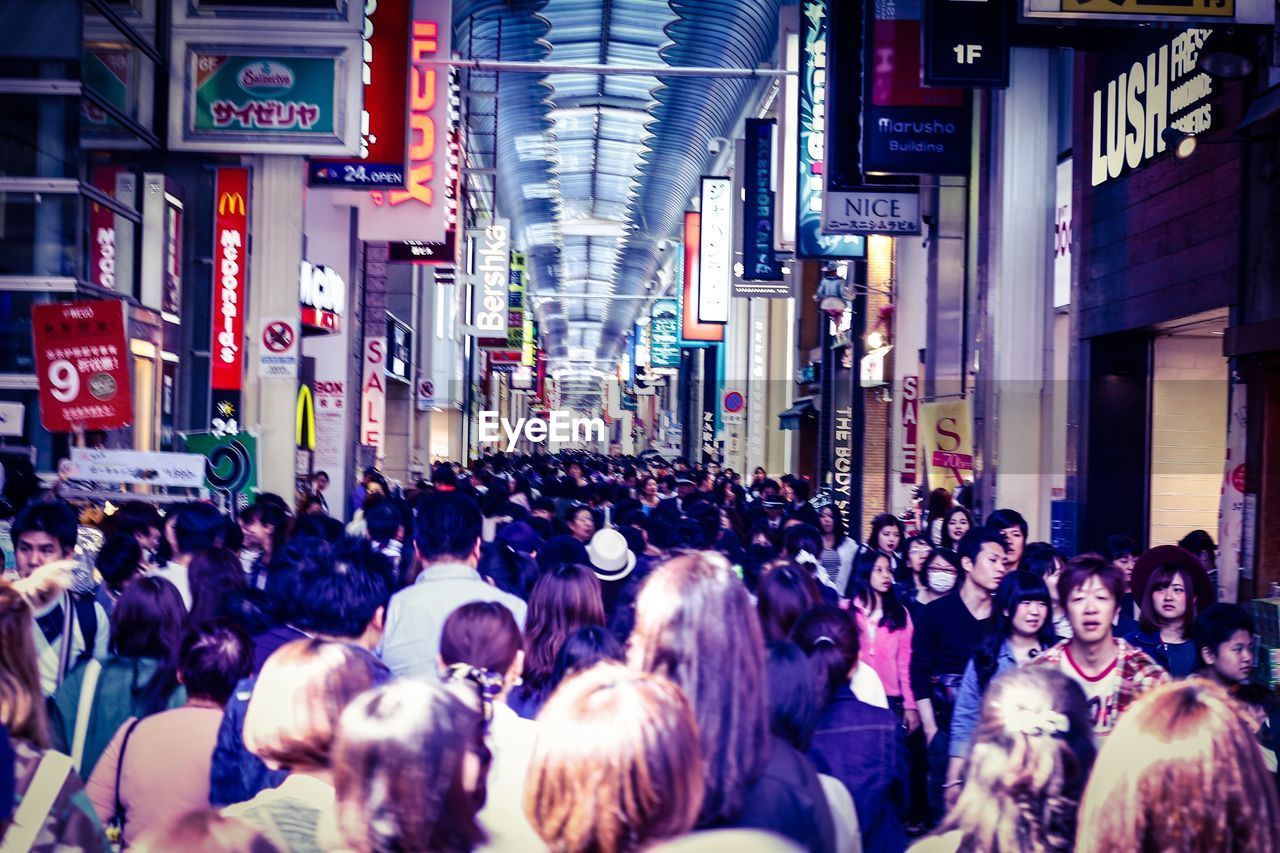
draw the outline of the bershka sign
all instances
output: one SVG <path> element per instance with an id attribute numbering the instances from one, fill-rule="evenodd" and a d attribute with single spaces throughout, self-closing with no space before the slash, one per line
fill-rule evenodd
<path id="1" fill-rule="evenodd" d="M 510 250 L 509 222 L 504 219 L 497 219 L 481 230 L 471 233 L 473 300 L 473 324 L 479 332 L 500 334 L 505 340 L 508 323 L 508 297 Z"/>
<path id="2" fill-rule="evenodd" d="M 702 323 L 727 323 L 729 319 L 729 306 L 732 272 L 732 183 L 730 179 L 719 177 L 702 177 L 701 182 L 700 209 L 701 215 L 699 261 L 700 267 L 697 312 L 697 320 Z"/>
<path id="3" fill-rule="evenodd" d="M 905 191 L 871 186 L 847 192 L 828 190 L 825 199 L 823 229 L 826 233 L 841 234 L 849 233 L 902 235 L 919 234 L 921 230 L 918 193 L 913 190 Z"/>
<path id="4" fill-rule="evenodd" d="M 248 263 L 247 251 L 249 195 L 249 169 L 237 167 L 226 167 L 217 169 L 215 184 L 214 248 L 212 324 L 210 345 L 213 417 L 226 424 L 238 421 L 243 377 L 244 312 Z"/>
<path id="5" fill-rule="evenodd" d="M 1145 56 L 1136 60 L 1123 72 L 1092 93 L 1091 185 L 1096 186 L 1141 166 L 1168 149 L 1162 133 L 1169 127 L 1194 136 L 1212 130 L 1213 114 L 1210 99 L 1214 94 L 1213 79 L 1197 67 L 1200 54 L 1213 31 L 1205 28 L 1193 28 L 1180 33 Z"/>

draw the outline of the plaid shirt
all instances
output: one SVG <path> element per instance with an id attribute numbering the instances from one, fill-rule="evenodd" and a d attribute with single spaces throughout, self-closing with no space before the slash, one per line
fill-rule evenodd
<path id="1" fill-rule="evenodd" d="M 1095 733 L 1100 736 L 1108 734 L 1114 727 L 1116 721 L 1132 704 L 1139 695 L 1170 680 L 1169 674 L 1146 654 L 1122 639 L 1116 638 L 1117 656 L 1114 664 L 1095 678 L 1086 677 L 1070 658 L 1068 649 L 1071 640 L 1063 640 L 1026 665 L 1054 667 L 1080 683 L 1089 697 L 1095 721 Z M 1101 697 L 1094 685 L 1111 676 L 1114 668 L 1116 676 L 1114 691 Z"/>

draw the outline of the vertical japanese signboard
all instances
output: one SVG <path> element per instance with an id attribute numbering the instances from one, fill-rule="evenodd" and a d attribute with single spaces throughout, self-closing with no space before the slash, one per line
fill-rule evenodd
<path id="1" fill-rule="evenodd" d="M 39 304 L 32 307 L 32 325 L 42 425 L 51 432 L 68 432 L 78 429 L 112 429 L 131 425 L 133 416 L 124 301 L 103 300 L 71 303 Z"/>
<path id="2" fill-rule="evenodd" d="M 827 89 L 828 57 L 828 0 L 802 0 L 800 19 L 800 52 L 801 60 L 798 104 L 798 196 L 796 208 L 796 257 L 812 259 L 863 257 L 865 250 L 865 238 L 858 236 L 830 236 L 822 232 L 824 176 L 828 106 Z"/>
<path id="3" fill-rule="evenodd" d="M 234 433 L 238 431 L 243 383 L 243 350 L 248 256 L 249 169 L 239 167 L 226 167 L 217 169 L 214 197 L 213 296 L 211 315 L 212 324 L 210 343 L 212 405 L 213 427 Z"/>
<path id="4" fill-rule="evenodd" d="M 701 323 L 727 323 L 729 319 L 729 304 L 731 292 L 732 264 L 732 185 L 731 179 L 719 177 L 702 177 L 701 182 L 697 320 Z"/>
<path id="5" fill-rule="evenodd" d="M 408 92 L 409 60 L 406 42 L 410 16 L 409 0 L 379 0 L 365 3 L 365 26 L 362 38 L 364 50 L 362 65 L 363 99 L 360 126 L 360 150 L 356 157 L 312 159 L 308 169 L 311 186 L 372 187 L 404 188 L 405 184 L 406 141 L 407 131 L 405 106 Z"/>
<path id="6" fill-rule="evenodd" d="M 745 127 L 744 170 L 743 182 L 745 193 L 743 213 L 742 246 L 743 279 L 752 282 L 781 282 L 783 278 L 781 268 L 776 259 L 774 243 L 774 220 L 775 196 L 772 187 L 772 144 L 775 121 L 768 119 L 747 119 Z M 735 285 L 735 296 L 772 296 L 779 285 L 763 284 L 747 286 Z M 781 295 L 790 296 L 790 289 L 783 285 Z"/>
<path id="7" fill-rule="evenodd" d="M 680 364 L 680 305 L 676 299 L 659 299 L 654 301 L 651 308 L 650 335 L 650 367 L 656 370 L 671 370 L 678 369 Z"/>
<path id="8" fill-rule="evenodd" d="M 683 277 L 683 290 L 681 336 L 683 342 L 698 343 L 723 341 L 725 325 L 717 323 L 700 323 L 698 316 L 700 300 L 699 289 L 701 231 L 700 213 L 687 211 L 684 216 Z"/>

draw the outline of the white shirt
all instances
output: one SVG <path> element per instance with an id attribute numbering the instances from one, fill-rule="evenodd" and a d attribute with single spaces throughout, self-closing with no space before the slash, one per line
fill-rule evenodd
<path id="1" fill-rule="evenodd" d="M 543 851 L 547 849 L 525 816 L 523 805 L 525 782 L 539 725 L 534 721 L 521 718 L 504 702 L 499 701 L 493 704 L 493 719 L 485 742 L 493 755 L 487 779 L 487 792 L 485 805 L 476 817 L 488 836 L 488 843 L 475 849 L 482 851 Z"/>
<path id="2" fill-rule="evenodd" d="M 868 665 L 859 662 L 855 668 L 851 681 L 851 690 L 857 699 L 869 705 L 887 709 L 889 705 L 883 684 L 878 674 Z"/>
<path id="3" fill-rule="evenodd" d="M 855 806 L 851 794 L 843 783 L 834 777 L 819 773 L 818 778 L 825 795 L 835 828 L 836 844 L 836 853 L 861 853 L 862 849 L 861 835 Z"/>
<path id="4" fill-rule="evenodd" d="M 50 643 L 35 620 L 51 612 L 60 605 L 70 609 L 72 646 L 67 671 L 72 669 L 85 648 L 85 643 L 78 617 L 69 595 L 65 593 L 44 608 L 33 613 L 32 629 L 39 668 L 42 691 L 47 696 L 52 696 L 58 687 L 58 672 L 63 640 L 61 632 Z M 96 629 L 92 657 L 104 661 L 108 656 L 110 626 L 109 619 L 103 607 L 95 601 L 93 605 L 96 612 Z"/>
<path id="5" fill-rule="evenodd" d="M 518 627 L 523 629 L 527 606 L 524 601 L 484 581 L 475 568 L 459 563 L 440 563 L 427 566 L 412 586 L 400 591 L 392 597 L 387 609 L 385 630 L 378 653 L 396 677 L 423 677 L 438 681 L 439 644 L 444 622 L 453 611 L 462 605 L 476 601 L 491 601 L 500 603 L 512 612 Z"/>
<path id="6" fill-rule="evenodd" d="M 187 611 L 191 611 L 192 601 L 192 596 L 190 587 L 188 566 L 177 562 L 170 561 L 165 566 L 157 568 L 150 573 L 153 576 L 162 578 L 173 584 L 179 593 Z"/>

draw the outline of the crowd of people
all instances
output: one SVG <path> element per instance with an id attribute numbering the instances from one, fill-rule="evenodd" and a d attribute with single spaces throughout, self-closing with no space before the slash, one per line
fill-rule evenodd
<path id="1" fill-rule="evenodd" d="M 17 513 L 10 528 L 17 564 L 0 586 L 0 777 L 15 782 L 7 803 L 0 787 L 0 849 L 26 850 L 470 851 L 804 850 L 823 851 L 1280 850 L 1276 755 L 1277 699 L 1255 676 L 1255 626 L 1241 606 L 1216 602 L 1211 543 L 1203 533 L 1144 551 L 1122 535 L 1072 559 L 1031 538 L 1024 518 L 1008 508 L 982 518 L 940 489 L 917 520 L 877 515 L 863 540 L 837 504 L 814 498 L 807 479 L 584 454 L 526 457 L 494 454 L 471 465 L 439 464 L 411 490 L 395 490 L 372 469 L 344 501 L 352 521 L 331 518 L 323 482 L 295 503 L 265 493 L 231 519 L 201 501 L 160 512 L 143 502 L 126 503 L 108 518 L 91 589 L 76 578 L 77 512 L 63 501 L 35 499 Z"/>

